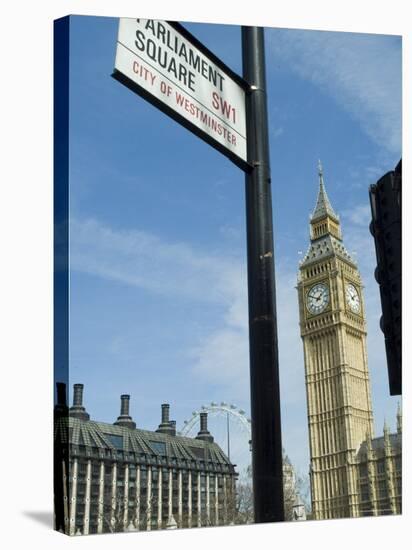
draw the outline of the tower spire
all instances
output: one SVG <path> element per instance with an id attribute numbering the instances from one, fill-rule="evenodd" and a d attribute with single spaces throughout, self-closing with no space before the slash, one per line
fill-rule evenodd
<path id="1" fill-rule="evenodd" d="M 318 162 L 319 188 L 317 202 L 315 208 L 311 217 L 311 222 L 317 221 L 317 220 L 328 216 L 332 218 L 337 222 L 339 222 L 339 218 L 333 209 L 333 208 L 327 195 L 324 183 L 323 168 L 320 159 Z"/>
<path id="2" fill-rule="evenodd" d="M 320 180 L 323 184 L 323 169 L 320 158 L 318 161 L 318 172 Z"/>
<path id="3" fill-rule="evenodd" d="M 302 266 L 325 259 L 331 256 L 336 255 L 355 266 L 356 262 L 353 260 L 343 244 L 341 227 L 339 217 L 334 210 L 327 195 L 324 180 L 324 170 L 321 162 L 319 159 L 318 164 L 319 187 L 316 205 L 310 217 L 310 239 L 311 243 L 307 252 L 300 264 Z"/>

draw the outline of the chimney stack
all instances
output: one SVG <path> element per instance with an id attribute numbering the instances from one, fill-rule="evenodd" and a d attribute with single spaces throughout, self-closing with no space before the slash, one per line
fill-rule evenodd
<path id="1" fill-rule="evenodd" d="M 161 407 L 162 410 L 161 421 L 162 424 L 169 424 L 169 419 L 170 405 L 168 404 L 162 404 Z"/>
<path id="2" fill-rule="evenodd" d="M 200 412 L 200 431 L 208 431 L 207 426 L 207 414 L 206 412 L 202 412 L 201 414 Z"/>
<path id="3" fill-rule="evenodd" d="M 161 405 L 161 423 L 156 431 L 156 432 L 163 433 L 171 435 L 174 435 L 174 430 L 172 426 L 172 424 L 169 419 L 170 405 L 165 403 Z"/>
<path id="4" fill-rule="evenodd" d="M 172 434 L 170 434 L 176 436 L 176 420 L 171 420 L 170 423 L 172 430 Z"/>
<path id="5" fill-rule="evenodd" d="M 120 415 L 123 416 L 129 416 L 129 412 L 130 396 L 128 395 L 121 395 L 121 410 Z"/>
<path id="6" fill-rule="evenodd" d="M 207 419 L 208 415 L 207 412 L 201 412 L 200 415 L 200 430 L 195 438 L 205 441 L 212 443 L 213 443 L 214 439 L 213 437 L 208 430 L 207 423 Z"/>
<path id="7" fill-rule="evenodd" d="M 73 405 L 74 406 L 78 407 L 82 407 L 83 397 L 83 393 L 84 385 L 82 384 L 74 384 Z"/>
<path id="8" fill-rule="evenodd" d="M 121 397 L 121 404 L 120 415 L 114 423 L 116 425 L 127 427 L 131 429 L 136 429 L 136 424 L 133 420 L 131 416 L 129 415 L 129 411 L 130 395 L 124 393 Z"/>
<path id="9" fill-rule="evenodd" d="M 90 419 L 90 415 L 86 411 L 83 405 L 83 392 L 84 384 L 74 384 L 73 389 L 73 405 L 70 409 L 70 416 L 86 421 Z"/>

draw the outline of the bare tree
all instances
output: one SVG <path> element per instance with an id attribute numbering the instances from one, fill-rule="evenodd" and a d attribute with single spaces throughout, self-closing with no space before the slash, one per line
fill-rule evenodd
<path id="1" fill-rule="evenodd" d="M 107 530 L 112 533 L 125 531 L 129 528 L 130 524 L 137 530 L 146 530 L 150 510 L 150 516 L 152 517 L 153 513 L 157 513 L 157 499 L 154 494 L 152 494 L 149 503 L 145 498 L 145 506 L 141 508 L 141 498 L 135 505 L 139 507 L 139 525 L 136 524 L 136 507 L 133 508 L 133 517 L 128 516 L 127 524 L 125 524 L 125 502 L 122 496 L 117 497 L 109 502 L 105 502 L 103 513 L 103 523 Z"/>
<path id="2" fill-rule="evenodd" d="M 241 474 L 236 483 L 236 492 L 228 502 L 228 506 L 232 511 L 232 519 L 227 523 L 246 524 L 254 523 L 253 489 L 252 472 L 250 464 L 242 474 Z"/>
<path id="3" fill-rule="evenodd" d="M 294 514 L 294 509 L 298 495 L 304 498 L 307 491 L 307 484 L 303 476 L 297 475 L 287 456 L 285 456 L 283 467 L 284 491 L 284 507 L 285 521 L 291 521 L 295 519 Z M 236 512 L 235 523 L 240 524 L 254 523 L 253 488 L 251 466 L 249 466 L 244 474 L 239 477 L 236 487 L 236 495 L 235 508 Z M 305 500 L 306 509 L 307 504 Z"/>
<path id="4" fill-rule="evenodd" d="M 296 490 L 294 480 L 293 481 L 286 478 L 284 481 L 284 517 L 285 521 L 292 521 L 294 518 L 293 513 L 293 509 L 296 499 Z"/>
<path id="5" fill-rule="evenodd" d="M 247 479 L 243 479 L 239 481 L 237 487 L 236 510 L 236 515 L 235 524 L 249 524 L 254 522 L 253 492 L 251 480 Z"/>

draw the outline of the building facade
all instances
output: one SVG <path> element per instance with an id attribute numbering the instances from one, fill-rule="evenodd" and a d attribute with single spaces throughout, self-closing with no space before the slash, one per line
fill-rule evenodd
<path id="1" fill-rule="evenodd" d="M 82 404 L 83 385 L 75 383 L 73 405 L 68 412 L 65 403 L 65 389 L 60 387 L 58 404 L 55 409 L 55 528 L 69 535 L 74 535 L 135 530 L 153 530 L 167 528 L 194 527 L 229 524 L 234 522 L 236 495 L 236 474 L 234 466 L 216 443 L 207 428 L 207 413 L 202 413 L 200 430 L 196 438 L 179 437 L 176 433 L 175 421 L 169 420 L 169 404 L 162 405 L 161 423 L 156 431 L 139 430 L 129 414 L 129 395 L 122 395 L 120 415 L 114 424 L 92 421 Z"/>
<path id="2" fill-rule="evenodd" d="M 359 499 L 359 516 L 370 516 L 396 514 L 402 514 L 402 421 L 400 408 L 398 409 L 397 418 L 397 433 L 391 435 L 385 422 L 383 436 L 374 439 L 368 438 L 361 444 L 357 454 L 358 491 Z"/>
<path id="3" fill-rule="evenodd" d="M 322 169 L 319 162 L 319 191 L 316 205 L 310 220 L 310 244 L 307 252 L 299 267 L 297 290 L 299 303 L 300 331 L 303 342 L 310 452 L 310 473 L 313 519 L 321 519 L 358 516 L 366 510 L 361 504 L 361 492 L 360 471 L 364 471 L 365 453 L 362 446 L 368 441 L 377 448 L 378 444 L 374 443 L 373 420 L 366 347 L 366 320 L 361 278 L 356 263 L 347 250 L 343 242 L 339 216 L 334 211 L 326 193 Z"/>

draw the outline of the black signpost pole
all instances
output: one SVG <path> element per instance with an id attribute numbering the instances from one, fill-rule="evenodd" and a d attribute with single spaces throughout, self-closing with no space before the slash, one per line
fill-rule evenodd
<path id="1" fill-rule="evenodd" d="M 267 114 L 264 39 L 263 29 L 256 27 L 242 27 L 243 78 L 251 85 L 246 102 L 248 161 L 252 168 L 245 178 L 246 190 L 248 280 L 250 356 L 252 442 L 252 456 L 255 522 L 284 521 L 281 428 L 277 329 L 274 266 L 274 255 Z"/>
<path id="2" fill-rule="evenodd" d="M 191 108 L 183 110 L 163 97 L 166 93 L 161 84 L 168 80 L 170 91 L 182 89 L 180 82 L 173 81 L 160 64 L 154 64 L 142 54 L 143 41 L 137 51 L 133 51 L 125 44 L 135 44 L 136 21 L 140 24 L 139 32 L 144 34 L 147 27 L 142 20 L 124 20 L 120 19 L 115 68 L 112 76 L 129 88 L 145 98 L 227 156 L 246 172 L 246 199 L 250 359 L 253 477 L 255 522 L 284 521 L 283 496 L 283 479 L 277 331 L 274 267 L 274 252 L 272 218 L 264 46 L 263 28 L 242 26 L 243 79 L 234 73 L 179 24 L 161 23 L 164 35 L 165 24 L 175 35 L 176 43 L 187 43 L 187 47 L 193 50 L 193 59 L 201 59 L 205 67 L 209 66 L 211 73 L 221 70 L 231 92 L 223 97 L 211 79 L 207 82 L 213 102 L 206 108 L 195 94 L 186 100 Z M 246 116 L 247 158 L 243 147 L 235 149 L 238 138 L 244 140 L 245 127 L 243 123 L 233 129 L 222 116 L 227 118 L 229 112 L 240 112 L 246 93 Z M 213 132 L 218 128 L 232 136 L 231 147 L 217 139 Z M 199 111 L 206 122 L 198 125 L 192 116 Z M 194 68 L 186 63 L 181 66 L 190 72 Z M 199 76 L 201 84 L 205 85 L 203 70 Z M 161 37 L 157 36 L 158 46 L 162 48 Z M 144 68 L 143 74 L 137 67 Z M 208 120 L 211 128 L 205 126 Z M 147 80 L 146 74 L 153 75 Z"/>

